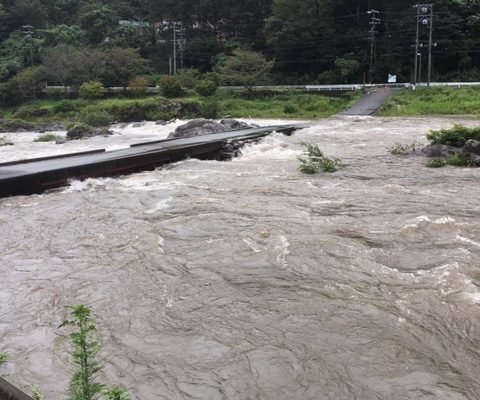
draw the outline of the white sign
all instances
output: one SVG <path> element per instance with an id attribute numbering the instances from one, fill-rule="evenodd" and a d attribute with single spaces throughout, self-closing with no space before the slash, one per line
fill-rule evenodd
<path id="1" fill-rule="evenodd" d="M 397 77 L 398 76 L 389 74 L 388 77 L 388 83 L 396 83 L 397 81 Z"/>

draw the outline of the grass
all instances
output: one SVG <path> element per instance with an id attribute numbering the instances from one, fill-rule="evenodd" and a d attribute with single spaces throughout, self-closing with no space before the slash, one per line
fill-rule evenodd
<path id="1" fill-rule="evenodd" d="M 178 118 L 193 118 L 204 117 L 203 113 L 208 110 L 207 118 L 211 116 L 211 106 L 204 108 L 204 102 L 215 103 L 218 118 L 228 116 L 238 118 L 244 117 L 283 119 L 311 119 L 328 117 L 347 108 L 361 97 L 361 92 L 348 92 L 339 97 L 329 97 L 311 93 L 285 92 L 254 93 L 255 98 L 248 98 L 244 92 L 228 92 L 222 91 L 207 99 L 193 92 L 188 92 L 182 98 L 170 99 L 158 95 L 136 98 L 116 97 L 94 100 L 77 99 L 69 100 L 37 100 L 27 103 L 16 109 L 0 109 L 0 112 L 6 120 L 18 120 L 22 118 L 25 123 L 49 123 L 60 122 L 68 124 L 77 119 L 80 115 L 83 121 L 98 125 L 104 125 L 110 116 L 112 121 L 121 122 L 127 122 L 146 119 L 150 120 Z M 96 116 L 91 116 L 92 110 L 103 116 L 101 122 Z M 181 104 L 180 108 L 175 105 Z"/>
<path id="2" fill-rule="evenodd" d="M 34 139 L 34 142 L 50 142 L 59 140 L 63 140 L 64 138 L 61 136 L 56 135 L 52 134 L 44 134 L 39 136 Z"/>
<path id="3" fill-rule="evenodd" d="M 426 167 L 431 168 L 440 168 L 445 166 L 446 164 L 446 160 L 443 158 L 435 158 L 428 160 L 426 164 Z"/>
<path id="4" fill-rule="evenodd" d="M 433 88 L 417 88 L 415 91 L 411 90 L 403 90 L 391 98 L 383 108 L 379 115 L 384 116 L 412 116 L 435 115 L 480 115 L 480 88 L 476 87 L 464 87 L 460 88 L 444 87 L 435 87 Z"/>
<path id="5" fill-rule="evenodd" d="M 271 96 L 248 99 L 231 93 L 220 92 L 216 97 L 219 107 L 219 111 L 220 115 L 228 115 L 236 118 L 247 117 L 257 118 L 288 119 L 309 119 L 324 118 L 335 114 L 347 108 L 361 97 L 361 92 L 349 92 L 340 97 L 328 97 L 316 94 L 288 92 L 278 93 Z"/>

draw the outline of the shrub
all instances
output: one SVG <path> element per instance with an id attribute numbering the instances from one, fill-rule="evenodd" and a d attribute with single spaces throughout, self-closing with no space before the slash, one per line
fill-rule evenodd
<path id="1" fill-rule="evenodd" d="M 34 106 L 21 106 L 13 115 L 17 118 L 24 119 L 28 119 L 41 117 L 45 117 L 51 115 L 51 111 L 49 109 L 40 107 L 41 108 L 38 108 Z"/>
<path id="2" fill-rule="evenodd" d="M 38 98 L 39 94 L 43 91 L 45 87 L 46 77 L 46 72 L 45 68 L 41 66 L 31 67 L 25 69 L 17 74 L 13 79 L 18 83 L 18 87 L 24 98 L 31 99 Z"/>
<path id="3" fill-rule="evenodd" d="M 120 103 L 111 105 L 103 108 L 103 111 L 105 111 L 113 117 L 115 121 L 122 122 L 133 122 L 146 120 L 150 113 L 158 111 L 159 106 L 155 104 L 149 102 L 131 101 L 132 102 Z"/>
<path id="4" fill-rule="evenodd" d="M 110 125 L 112 121 L 111 115 L 104 111 L 99 111 L 90 109 L 86 109 L 81 113 L 80 117 L 80 121 L 90 126 L 97 127 L 102 127 Z"/>
<path id="5" fill-rule="evenodd" d="M 462 153 L 460 153 L 449 157 L 445 160 L 447 165 L 462 167 L 471 167 L 475 166 L 474 162 L 472 160 Z"/>
<path id="6" fill-rule="evenodd" d="M 0 106 L 4 107 L 8 107 L 17 106 L 22 103 L 26 99 L 20 91 L 18 83 L 15 79 L 12 79 L 7 82 L 0 84 Z"/>
<path id="7" fill-rule="evenodd" d="M 204 79 L 206 80 L 201 80 L 196 83 L 195 86 L 195 91 L 200 95 L 204 97 L 208 97 L 213 96 L 216 92 L 218 88 L 217 84 L 213 81 Z"/>
<path id="8" fill-rule="evenodd" d="M 102 98 L 105 94 L 105 89 L 102 83 L 97 81 L 90 81 L 82 84 L 79 89 L 79 93 L 80 97 L 88 99 L 95 99 Z"/>
<path id="9" fill-rule="evenodd" d="M 286 104 L 283 110 L 285 114 L 293 114 L 297 112 L 298 112 L 298 108 L 291 104 Z"/>
<path id="10" fill-rule="evenodd" d="M 431 142 L 433 144 L 440 144 L 452 146 L 457 147 L 463 147 L 468 140 L 472 139 L 476 140 L 480 140 L 480 127 L 472 128 L 468 128 L 461 125 L 456 125 L 452 128 L 448 129 L 444 129 L 437 131 L 432 131 L 426 136 Z"/>
<path id="11" fill-rule="evenodd" d="M 145 119 L 149 121 L 168 121 L 172 119 L 172 115 L 165 111 L 150 111 L 152 112 L 147 112 L 146 117 Z"/>
<path id="12" fill-rule="evenodd" d="M 207 100 L 201 105 L 200 110 L 200 116 L 204 118 L 211 119 L 213 119 L 217 118 L 218 114 L 218 103 L 214 101 L 210 100 Z"/>
<path id="13" fill-rule="evenodd" d="M 446 164 L 446 160 L 442 158 L 435 158 L 428 160 L 426 164 L 426 167 L 431 168 L 440 168 L 445 166 Z"/>
<path id="14" fill-rule="evenodd" d="M 148 84 L 148 83 L 147 79 L 141 76 L 138 76 L 134 78 L 129 82 L 129 88 L 131 93 L 136 96 L 140 96 L 145 94 L 147 90 Z"/>
<path id="15" fill-rule="evenodd" d="M 178 70 L 176 77 L 182 87 L 190 89 L 194 87 L 196 83 L 200 76 L 200 72 L 198 69 L 192 68 L 186 68 L 179 71 Z"/>
<path id="16" fill-rule="evenodd" d="M 65 90 L 59 89 L 51 89 L 46 92 L 46 95 L 49 100 L 50 99 L 58 101 L 68 96 L 68 94 Z"/>
<path id="17" fill-rule="evenodd" d="M 60 101 L 54 105 L 52 109 L 54 113 L 58 114 L 71 112 L 76 111 L 79 109 L 79 105 L 75 102 L 70 100 L 62 100 Z"/>
<path id="18" fill-rule="evenodd" d="M 303 156 L 299 158 L 300 164 L 299 168 L 300 172 L 307 174 L 314 174 L 320 171 L 329 172 L 329 173 L 337 171 L 339 169 L 344 167 L 344 164 L 338 159 L 331 159 L 325 156 L 318 146 L 318 145 L 305 142 L 301 143 L 305 148 Z"/>
<path id="19" fill-rule="evenodd" d="M 181 85 L 179 81 L 176 77 L 172 76 L 164 75 L 160 80 L 159 84 L 163 95 L 168 98 L 180 97 L 183 93 Z"/>
<path id="20" fill-rule="evenodd" d="M 53 134 L 44 134 L 39 136 L 34 139 L 34 142 L 48 142 L 60 140 L 63 140 L 64 138 L 60 136 Z"/>

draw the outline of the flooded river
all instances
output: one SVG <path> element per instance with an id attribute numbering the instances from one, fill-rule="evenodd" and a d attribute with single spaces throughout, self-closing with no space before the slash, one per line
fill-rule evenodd
<path id="1" fill-rule="evenodd" d="M 317 122 L 292 137 L 275 134 L 244 150 L 244 156 L 231 162 L 187 160 L 162 169 L 114 179 L 95 179 L 73 183 L 70 187 L 39 196 L 0 199 L 1 270 L 0 303 L 0 350 L 11 353 L 11 361 L 5 370 L 18 385 L 38 384 L 48 399 L 63 399 L 72 368 L 66 354 L 67 333 L 56 328 L 65 316 L 65 305 L 86 304 L 93 308 L 103 340 L 103 380 L 129 388 L 135 399 L 207 399 L 341 400 L 480 399 L 480 170 L 457 168 L 427 169 L 424 159 L 391 156 L 385 148 L 395 143 L 426 142 L 425 135 L 430 129 L 450 126 L 459 120 L 438 119 L 334 118 Z M 302 139 L 318 143 L 327 155 L 340 158 L 349 166 L 335 174 L 302 175 L 297 171 Z M 15 147 L 0 149 L 8 158 L 13 157 Z M 34 145 L 26 142 L 17 147 L 24 153 Z M 108 138 L 113 147 L 121 139 L 119 135 Z M 141 135 L 147 135 L 149 126 L 137 128 Z"/>

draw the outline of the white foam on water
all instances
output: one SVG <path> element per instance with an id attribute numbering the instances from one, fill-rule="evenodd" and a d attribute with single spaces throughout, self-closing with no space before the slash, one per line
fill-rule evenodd
<path id="1" fill-rule="evenodd" d="M 168 203 L 172 200 L 172 198 L 168 198 L 160 201 L 156 204 L 154 208 L 144 211 L 147 214 L 152 214 L 158 211 L 165 209 L 169 207 Z"/>
<path id="2" fill-rule="evenodd" d="M 480 243 L 474 241 L 468 238 L 464 237 L 457 233 L 456 238 L 459 241 L 470 244 L 471 245 L 478 247 L 480 247 Z"/>
<path id="3" fill-rule="evenodd" d="M 241 149 L 242 156 L 231 161 L 240 163 L 260 159 L 288 159 L 298 157 L 303 152 L 297 149 L 293 149 L 290 144 L 285 141 L 285 136 L 281 134 L 275 133 L 264 138 L 258 143 L 248 144 Z"/>

